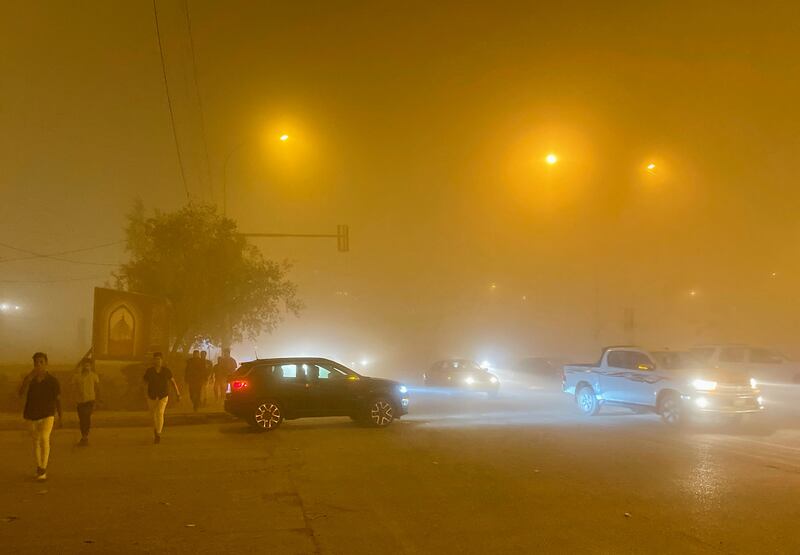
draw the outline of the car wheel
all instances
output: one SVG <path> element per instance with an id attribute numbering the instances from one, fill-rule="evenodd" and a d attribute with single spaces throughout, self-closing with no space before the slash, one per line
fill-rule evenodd
<path id="1" fill-rule="evenodd" d="M 258 431 L 270 431 L 276 429 L 282 422 L 284 417 L 282 408 L 278 402 L 273 400 L 267 400 L 257 405 L 250 420 L 250 424 Z"/>
<path id="2" fill-rule="evenodd" d="M 581 411 L 588 416 L 593 416 L 599 413 L 600 405 L 597 399 L 595 392 L 591 386 L 586 385 L 579 389 L 576 394 L 576 401 Z"/>
<path id="3" fill-rule="evenodd" d="M 385 427 L 392 423 L 395 417 L 394 414 L 394 408 L 391 402 L 384 398 L 376 398 L 368 406 L 366 422 L 373 427 Z"/>
<path id="4" fill-rule="evenodd" d="M 668 394 L 661 402 L 659 411 L 663 422 L 672 426 L 679 426 L 684 424 L 687 418 L 686 412 L 682 402 L 678 395 L 674 394 Z"/>

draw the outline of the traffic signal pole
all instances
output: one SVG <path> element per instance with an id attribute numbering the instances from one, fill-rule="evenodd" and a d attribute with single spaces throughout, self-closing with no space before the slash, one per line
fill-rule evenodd
<path id="1" fill-rule="evenodd" d="M 340 252 L 349 252 L 349 225 L 337 225 L 337 234 L 297 234 L 275 233 L 243 233 L 242 235 L 246 237 L 260 237 L 283 238 L 337 238 L 337 250 Z"/>

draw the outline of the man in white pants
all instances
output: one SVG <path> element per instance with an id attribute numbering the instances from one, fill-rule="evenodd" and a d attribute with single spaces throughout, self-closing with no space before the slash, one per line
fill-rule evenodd
<path id="1" fill-rule="evenodd" d="M 47 372 L 48 359 L 46 353 L 38 352 L 33 355 L 34 368 L 24 379 L 19 391 L 19 396 L 26 395 L 26 401 L 23 415 L 25 419 L 31 422 L 31 431 L 34 443 L 34 452 L 37 464 L 36 479 L 40 481 L 47 480 L 46 471 L 49 459 L 50 447 L 50 435 L 54 425 L 55 414 L 58 413 L 58 425 L 61 426 L 62 416 L 60 401 L 60 385 L 57 379 Z"/>
<path id="2" fill-rule="evenodd" d="M 181 396 L 176 382 L 170 369 L 163 365 L 163 358 L 160 352 L 153 353 L 153 366 L 147 369 L 143 378 L 147 385 L 148 406 L 153 417 L 154 431 L 154 443 L 159 445 L 164 422 L 164 413 L 168 402 L 169 388 L 170 382 L 174 388 L 178 401 L 180 401 Z"/>

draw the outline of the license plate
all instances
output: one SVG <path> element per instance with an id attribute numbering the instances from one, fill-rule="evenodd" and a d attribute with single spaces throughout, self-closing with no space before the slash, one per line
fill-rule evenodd
<path id="1" fill-rule="evenodd" d="M 746 400 L 744 399 L 736 399 L 734 402 L 734 406 L 740 407 L 746 405 Z"/>

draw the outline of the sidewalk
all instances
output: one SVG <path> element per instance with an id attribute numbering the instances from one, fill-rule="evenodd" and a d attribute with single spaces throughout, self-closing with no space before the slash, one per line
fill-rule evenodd
<path id="1" fill-rule="evenodd" d="M 152 426 L 152 420 L 150 414 L 146 411 L 118 411 L 96 410 L 92 416 L 92 428 L 132 427 L 145 427 Z M 182 408 L 172 409 L 168 408 L 165 417 L 165 426 L 188 425 L 195 425 L 219 422 L 231 422 L 236 419 L 215 407 L 203 409 L 197 412 L 189 411 Z M 23 419 L 21 413 L 5 413 L 0 413 L 0 431 L 19 430 L 28 430 L 28 422 Z M 78 417 L 73 407 L 63 410 L 63 422 L 64 428 L 78 428 Z"/>

